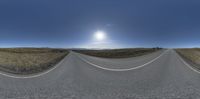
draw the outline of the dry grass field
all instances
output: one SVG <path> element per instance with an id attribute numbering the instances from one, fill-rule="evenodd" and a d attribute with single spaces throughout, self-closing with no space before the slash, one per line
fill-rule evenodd
<path id="1" fill-rule="evenodd" d="M 67 50 L 59 49 L 41 48 L 1 48 L 0 51 L 0 69 L 7 72 L 18 74 L 27 74 L 39 72 L 49 68 L 53 66 L 66 56 L 68 52 Z"/>
<path id="2" fill-rule="evenodd" d="M 176 49 L 177 52 L 184 58 L 195 64 L 194 66 L 196 66 L 194 67 L 200 70 L 200 48 L 191 48 L 189 49 Z"/>
<path id="3" fill-rule="evenodd" d="M 129 48 L 125 49 L 118 49 L 102 50 L 73 50 L 76 52 L 92 56 L 100 57 L 109 58 L 121 58 L 134 57 L 143 55 L 157 51 L 161 49 L 162 48 Z"/>

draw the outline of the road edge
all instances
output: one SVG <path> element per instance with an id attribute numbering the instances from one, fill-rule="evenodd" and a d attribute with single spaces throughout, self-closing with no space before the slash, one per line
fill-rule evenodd
<path id="1" fill-rule="evenodd" d="M 52 66 L 52 68 L 47 69 L 47 70 L 36 74 L 28 75 L 18 75 L 4 72 L 0 71 L 0 75 L 2 75 L 6 77 L 14 78 L 21 79 L 34 78 L 42 76 L 46 74 L 47 74 L 55 69 L 61 65 L 59 64 L 62 64 L 67 57 L 68 57 L 70 53 L 66 55 L 61 61 L 56 64 L 57 65 Z"/>
<path id="2" fill-rule="evenodd" d="M 165 51 L 157 57 L 150 61 L 142 65 L 137 66 L 132 68 L 126 69 L 115 69 L 107 68 L 100 66 L 88 61 L 89 60 L 87 60 L 83 58 L 79 55 L 75 53 L 80 59 L 88 64 L 89 64 L 97 68 L 109 71 L 114 71 L 118 72 L 122 71 L 120 72 L 124 71 L 128 71 L 138 69 L 143 67 L 151 63 L 152 63 L 158 59 L 162 56 L 168 51 L 170 50 L 167 50 Z"/>
<path id="3" fill-rule="evenodd" d="M 190 64 L 184 60 L 182 56 L 176 51 L 175 52 L 180 60 L 182 61 L 184 65 L 185 65 L 192 70 L 197 73 L 200 74 L 200 70 L 196 69 L 193 65 L 192 67 L 192 64 Z"/>

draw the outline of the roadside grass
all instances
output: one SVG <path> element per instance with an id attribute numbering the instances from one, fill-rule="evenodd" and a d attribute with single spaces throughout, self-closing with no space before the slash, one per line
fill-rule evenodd
<path id="1" fill-rule="evenodd" d="M 99 50 L 73 50 L 73 51 L 84 54 L 92 56 L 107 58 L 123 58 L 134 57 L 143 55 L 148 54 L 159 50 L 162 48 L 128 48 L 124 49 L 115 49 Z"/>
<path id="2" fill-rule="evenodd" d="M 180 55 L 185 59 L 186 59 L 194 65 L 191 65 L 200 70 L 200 48 L 186 48 L 184 49 L 176 49 L 176 50 L 179 54 Z"/>
<path id="3" fill-rule="evenodd" d="M 59 49 L 43 48 L 1 48 L 0 51 L 0 70 L 7 72 L 18 74 L 28 74 L 40 72 L 52 67 L 65 57 L 68 53 L 68 51 L 63 49 Z"/>

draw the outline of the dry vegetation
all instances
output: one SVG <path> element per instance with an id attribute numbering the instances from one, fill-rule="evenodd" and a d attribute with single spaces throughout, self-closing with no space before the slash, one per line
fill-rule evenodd
<path id="1" fill-rule="evenodd" d="M 84 54 L 98 57 L 111 58 L 121 58 L 134 57 L 143 55 L 154 52 L 161 49 L 162 48 L 130 48 L 126 49 L 121 49 L 105 50 L 73 50 L 76 52 Z"/>
<path id="2" fill-rule="evenodd" d="M 176 49 L 176 50 L 183 58 L 188 60 L 188 61 L 193 63 L 195 65 L 191 65 L 200 70 L 200 49 L 198 48 L 192 48 L 190 49 Z"/>
<path id="3" fill-rule="evenodd" d="M 68 51 L 63 49 L 58 49 L 40 48 L 3 48 L 1 49 L 0 50 L 0 69 L 7 72 L 19 74 L 27 74 L 39 72 L 49 68 L 53 66 L 57 63 L 67 55 Z"/>

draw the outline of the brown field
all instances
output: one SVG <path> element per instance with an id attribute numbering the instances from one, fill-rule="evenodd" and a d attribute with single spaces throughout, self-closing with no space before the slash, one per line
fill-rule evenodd
<path id="1" fill-rule="evenodd" d="M 76 52 L 84 54 L 98 57 L 111 58 L 121 58 L 134 57 L 143 55 L 151 53 L 161 49 L 162 48 L 130 48 L 126 49 L 120 49 L 104 50 L 73 50 Z"/>
<path id="2" fill-rule="evenodd" d="M 66 56 L 68 53 L 68 51 L 63 49 L 59 49 L 41 48 L 1 48 L 0 51 L 0 68 L 3 72 L 4 71 L 17 74 L 27 74 L 39 72 L 47 69 L 53 66 Z"/>
<path id="3" fill-rule="evenodd" d="M 194 64 L 193 66 L 198 69 L 200 70 L 200 48 L 189 48 L 191 49 L 187 48 L 189 49 L 176 49 L 176 50 L 181 56 Z"/>

